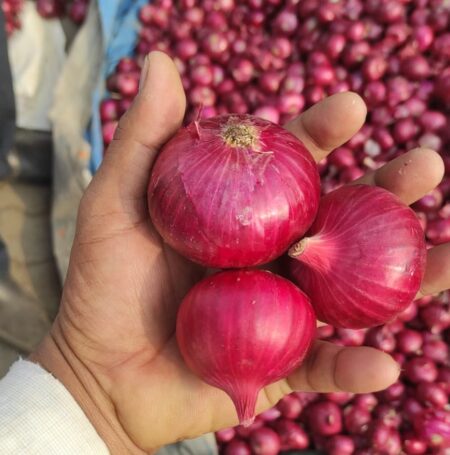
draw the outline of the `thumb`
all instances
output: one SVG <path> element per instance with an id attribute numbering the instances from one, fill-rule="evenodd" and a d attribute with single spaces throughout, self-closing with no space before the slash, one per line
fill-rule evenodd
<path id="1" fill-rule="evenodd" d="M 178 72 L 171 58 L 162 52 L 152 52 L 146 57 L 141 76 L 140 91 L 129 110 L 120 121 L 113 141 L 106 152 L 104 160 L 93 180 L 91 186 L 88 191 L 95 193 L 96 202 L 102 207 L 104 212 L 115 212 L 137 206 L 132 202 L 144 200 L 146 194 L 151 168 L 159 148 L 175 133 L 180 126 L 185 112 L 186 101 L 184 92 Z"/>

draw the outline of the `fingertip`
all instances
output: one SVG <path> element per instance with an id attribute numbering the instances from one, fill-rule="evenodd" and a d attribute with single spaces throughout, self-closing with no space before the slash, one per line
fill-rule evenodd
<path id="1" fill-rule="evenodd" d="M 400 366 L 390 355 L 376 349 L 368 347 L 355 347 L 353 348 L 347 348 L 340 351 L 336 360 L 335 377 L 335 382 L 340 389 L 354 393 L 367 393 L 374 392 L 385 389 L 398 380 L 400 373 Z"/>
<path id="2" fill-rule="evenodd" d="M 363 125 L 367 114 L 367 108 L 362 98 L 357 94 L 353 92 L 344 92 L 330 96 L 313 106 L 300 116 L 287 124 L 286 128 L 299 137 L 307 146 L 315 157 L 316 161 L 320 161 L 324 157 L 332 150 L 349 140 Z"/>

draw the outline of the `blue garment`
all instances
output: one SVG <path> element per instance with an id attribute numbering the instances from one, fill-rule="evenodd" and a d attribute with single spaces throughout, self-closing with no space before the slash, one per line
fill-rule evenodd
<path id="1" fill-rule="evenodd" d="M 104 145 L 103 144 L 101 124 L 99 109 L 100 104 L 107 94 L 105 83 L 106 79 L 114 70 L 119 60 L 126 56 L 132 55 L 137 41 L 137 36 L 140 28 L 140 24 L 138 18 L 138 12 L 142 6 L 150 2 L 147 0 L 97 0 L 100 13 L 104 48 L 104 56 L 102 68 L 100 72 L 96 90 L 93 95 L 92 106 L 92 118 L 86 134 L 92 149 L 91 158 L 91 170 L 94 174 L 102 161 Z"/>

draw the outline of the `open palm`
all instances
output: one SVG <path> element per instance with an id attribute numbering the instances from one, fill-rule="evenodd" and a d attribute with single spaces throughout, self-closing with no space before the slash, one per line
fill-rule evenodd
<path id="1" fill-rule="evenodd" d="M 131 109 L 122 120 L 115 140 L 108 150 L 104 161 L 82 200 L 74 244 L 60 312 L 50 335 L 51 340 L 75 372 L 83 370 L 83 386 L 90 395 L 98 392 L 113 412 L 107 417 L 124 444 L 130 451 L 146 451 L 177 440 L 192 437 L 238 423 L 231 400 L 223 392 L 204 383 L 186 368 L 177 348 L 175 336 L 176 313 L 182 297 L 205 272 L 168 248 L 151 225 L 147 208 L 147 186 L 152 165 L 158 150 L 179 127 L 184 114 L 185 98 L 177 71 L 168 56 L 157 52 L 150 55 L 143 73 L 141 90 Z M 262 410 L 275 404 L 284 394 L 297 390 L 366 392 L 386 387 L 398 377 L 398 367 L 389 356 L 370 348 L 344 348 L 317 341 L 304 365 L 290 377 L 266 388 L 259 398 L 258 409 Z M 351 137 L 361 127 L 367 110 L 358 95 L 347 93 L 329 97 L 286 126 L 304 142 L 318 160 Z M 429 150 L 415 150 L 362 179 L 364 183 L 380 185 L 396 193 L 409 204 L 437 185 L 443 175 L 443 165 L 438 155 Z M 449 276 L 444 263 L 449 248 L 445 245 L 432 251 L 424 285 L 429 293 L 446 288 Z M 64 381 L 64 373 L 56 371 L 56 375 Z M 403 166 L 406 172 L 397 172 Z M 42 353 L 37 360 L 45 359 Z"/>

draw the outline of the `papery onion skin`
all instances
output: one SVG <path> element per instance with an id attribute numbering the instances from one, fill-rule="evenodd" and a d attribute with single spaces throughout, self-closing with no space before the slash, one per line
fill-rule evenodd
<path id="1" fill-rule="evenodd" d="M 270 122 L 253 116 L 232 114 L 220 116 L 195 122 L 182 129 L 166 144 L 157 160 L 153 170 L 148 192 L 150 213 L 154 224 L 165 241 L 177 251 L 192 260 L 206 266 L 218 268 L 245 267 L 266 263 L 278 257 L 309 228 L 317 211 L 320 189 L 317 167 L 311 155 L 300 141 L 286 130 Z M 234 146 L 225 144 L 225 136 L 230 144 L 234 140 Z"/>
<path id="2" fill-rule="evenodd" d="M 403 204 L 397 197 L 383 189 L 364 185 L 355 185 L 340 188 L 322 198 L 317 216 L 306 238 L 291 248 L 291 273 L 295 281 L 310 297 L 319 320 L 337 327 L 360 328 L 376 326 L 391 320 L 410 304 L 418 292 L 425 271 L 426 251 L 423 231 L 414 212 Z"/>
<path id="3" fill-rule="evenodd" d="M 177 320 L 177 341 L 184 359 L 189 367 L 206 382 L 225 391 L 234 402 L 240 423 L 247 425 L 253 421 L 258 392 L 265 386 L 286 377 L 301 364 L 309 349 L 315 334 L 315 316 L 308 299 L 296 286 L 284 278 L 263 270 L 238 270 L 222 272 L 204 279 L 189 292 L 181 304 Z"/>

